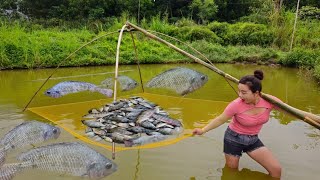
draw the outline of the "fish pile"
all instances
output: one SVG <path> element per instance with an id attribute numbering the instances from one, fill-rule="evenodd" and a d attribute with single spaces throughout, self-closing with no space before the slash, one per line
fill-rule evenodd
<path id="1" fill-rule="evenodd" d="M 75 142 L 65 142 L 61 143 L 57 143 L 32 149 L 19 155 L 17 159 L 21 162 L 17 163 L 7 164 L 0 168 L 0 179 L 5 180 L 11 180 L 17 172 L 21 171 L 27 168 L 39 169 L 58 172 L 60 173 L 74 175 L 72 176 L 88 177 L 94 179 L 102 178 L 111 174 L 117 170 L 117 165 L 106 157 L 87 146 L 81 143 Z"/>
<path id="2" fill-rule="evenodd" d="M 183 128 L 180 121 L 170 118 L 167 112 L 165 112 L 162 108 L 151 102 L 140 97 L 131 97 L 128 99 L 124 99 L 108 104 L 98 109 L 91 109 L 88 114 L 84 115 L 83 118 L 82 123 L 87 126 L 86 132 L 85 132 L 88 137 L 94 138 L 95 141 L 99 141 L 104 140 L 108 142 L 114 142 L 122 144 L 126 146 L 140 145 L 160 141 L 169 137 L 169 135 L 176 135 L 182 132 Z"/>
<path id="3" fill-rule="evenodd" d="M 166 88 L 172 90 L 181 95 L 185 95 L 190 93 L 202 87 L 208 80 L 208 76 L 197 71 L 190 69 L 181 67 L 177 67 L 177 68 L 170 69 L 158 75 L 153 78 L 147 83 L 146 87 L 151 88 Z"/>

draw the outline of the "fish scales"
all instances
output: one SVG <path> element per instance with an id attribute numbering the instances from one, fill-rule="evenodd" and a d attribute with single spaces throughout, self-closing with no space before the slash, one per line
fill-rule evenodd
<path id="1" fill-rule="evenodd" d="M 71 93 L 75 93 L 83 91 L 99 92 L 99 93 L 103 94 L 108 97 L 111 97 L 113 92 L 111 89 L 103 89 L 93 84 L 85 82 L 75 81 L 65 81 L 57 84 L 51 88 L 46 91 L 45 90 L 45 95 L 55 98 L 58 98 Z"/>
<path id="2" fill-rule="evenodd" d="M 207 76 L 191 69 L 178 67 L 180 68 L 176 68 L 168 70 L 156 76 L 147 83 L 147 87 L 152 88 L 156 87 L 157 88 L 167 88 L 173 90 L 174 90 L 179 94 L 184 95 L 194 91 L 195 90 L 201 87 L 207 82 L 208 78 Z"/>
<path id="3" fill-rule="evenodd" d="M 55 139 L 59 137 L 60 133 L 60 129 L 57 127 L 52 126 L 48 124 L 36 121 L 27 121 L 17 126 L 8 132 L 0 141 L 0 143 L 3 147 L 3 148 L 0 153 L 1 154 L 0 159 L 0 165 L 2 165 L 5 159 L 5 155 L 7 151 L 27 146 L 33 144 L 43 142 L 50 139 Z"/>
<path id="4" fill-rule="evenodd" d="M 59 143 L 41 147 L 37 148 L 21 154 L 17 159 L 25 163 L 29 164 L 29 167 L 62 173 L 65 173 L 76 176 L 88 176 L 92 178 L 102 177 L 108 175 L 112 173 L 117 169 L 117 165 L 107 158 L 101 154 L 92 149 L 85 145 L 75 142 L 77 143 Z"/>
<path id="5" fill-rule="evenodd" d="M 19 171 L 19 167 L 17 166 L 7 165 L 5 165 L 1 167 L 0 170 L 0 179 L 3 180 L 11 180 L 14 176 L 15 173 Z"/>
<path id="6" fill-rule="evenodd" d="M 127 76 L 121 75 L 119 75 L 117 81 L 118 79 L 118 81 L 120 85 L 121 90 L 123 91 L 127 91 L 135 88 L 138 84 L 136 81 L 131 78 Z M 114 84 L 114 78 L 107 78 L 107 79 L 101 82 L 101 84 L 107 87 L 108 88 L 113 88 Z"/>

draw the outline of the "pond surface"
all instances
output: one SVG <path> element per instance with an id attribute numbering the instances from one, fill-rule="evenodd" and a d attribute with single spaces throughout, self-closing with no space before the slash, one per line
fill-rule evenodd
<path id="1" fill-rule="evenodd" d="M 203 136 L 191 137 L 170 145 L 150 149 L 130 150 L 117 152 L 115 161 L 118 165 L 118 171 L 105 178 L 117 180 L 128 179 L 188 179 L 192 180 L 207 179 L 222 179 L 226 180 L 241 179 L 271 179 L 265 175 L 266 170 L 244 154 L 240 161 L 240 172 L 236 173 L 224 168 L 223 141 L 223 134 L 227 126 L 227 123 L 220 127 L 207 133 Z M 260 134 L 260 138 L 279 160 L 283 168 L 283 174 L 282 179 L 292 180 L 305 179 L 318 179 L 320 167 L 320 131 L 293 117 L 274 111 L 269 121 L 263 128 Z M 190 133 L 194 127 L 200 127 L 207 123 L 209 119 L 220 113 L 227 104 L 238 96 L 223 78 L 203 66 L 195 64 L 171 64 L 169 65 L 141 65 L 141 71 L 144 84 L 154 76 L 168 69 L 178 66 L 192 68 L 209 76 L 209 81 L 200 89 L 182 98 L 173 92 L 153 89 L 145 89 L 146 93 L 157 94 L 152 98 L 149 94 L 151 100 L 158 101 L 159 105 L 165 108 L 170 108 L 168 112 L 180 111 L 184 113 L 182 117 L 185 129 L 184 133 Z M 263 92 L 276 96 L 288 104 L 297 108 L 320 115 L 320 87 L 310 77 L 307 72 L 289 68 L 249 65 L 215 64 L 218 68 L 239 79 L 243 75 L 252 74 L 255 69 L 262 69 L 266 75 L 263 81 Z M 22 112 L 23 108 L 48 76 L 52 73 L 55 69 L 41 69 L 37 70 L 22 70 L 0 71 L 0 137 L 20 123 L 33 119 L 45 122 L 49 121 L 29 111 Z M 55 99 L 43 95 L 44 91 L 59 82 L 68 80 L 83 81 L 98 84 L 108 77 L 113 77 L 114 66 L 102 66 L 98 67 L 70 68 L 60 68 L 35 97 L 29 107 L 36 107 L 105 99 L 103 95 L 96 93 L 85 92 L 67 95 L 61 98 Z M 83 178 L 31 169 L 16 174 L 15 180 L 26 180 L 45 177 L 49 180 L 58 179 L 70 180 Z M 119 74 L 130 76 L 140 83 L 137 66 L 120 66 Z M 59 139 L 47 143 L 71 141 L 81 141 L 63 130 Z M 15 157 L 20 153 L 25 151 L 29 148 L 9 152 L 6 162 L 16 162 Z M 90 144 L 88 145 L 111 159 L 111 151 Z M 118 92 L 118 96 L 122 96 L 141 93 L 141 86 L 129 92 Z M 160 94 L 165 98 L 157 98 Z M 236 90 L 236 85 L 230 82 Z"/>

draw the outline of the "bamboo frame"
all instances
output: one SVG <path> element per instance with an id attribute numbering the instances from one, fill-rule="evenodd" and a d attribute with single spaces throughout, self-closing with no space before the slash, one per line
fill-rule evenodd
<path id="1" fill-rule="evenodd" d="M 291 40 L 290 45 L 290 52 L 292 50 L 294 41 L 294 37 L 296 29 L 297 19 L 298 21 L 299 6 L 300 0 L 298 0 L 297 3 L 296 9 L 295 18 L 293 29 Z"/>
<path id="2" fill-rule="evenodd" d="M 224 72 L 214 66 L 211 65 L 198 58 L 187 52 L 186 52 L 170 43 L 156 36 L 137 26 L 127 21 L 127 25 L 139 31 L 144 34 L 150 38 L 160 42 L 168 46 L 178 52 L 188 57 L 198 63 L 201 64 L 217 73 L 218 74 L 233 82 L 238 84 L 239 80 Z M 295 108 L 286 104 L 285 103 L 276 101 L 264 93 L 261 93 L 261 97 L 279 108 L 284 111 L 298 118 L 311 125 L 320 130 L 320 117 L 311 113 L 306 112 Z"/>
<path id="3" fill-rule="evenodd" d="M 123 33 L 124 29 L 128 26 L 126 25 L 124 25 L 120 31 L 118 39 L 117 47 L 116 58 L 115 70 L 114 87 L 114 97 L 113 101 L 116 102 L 117 94 L 117 88 L 118 72 L 119 57 L 120 51 L 120 47 Z M 112 158 L 114 161 L 115 157 L 115 142 L 112 142 Z"/>

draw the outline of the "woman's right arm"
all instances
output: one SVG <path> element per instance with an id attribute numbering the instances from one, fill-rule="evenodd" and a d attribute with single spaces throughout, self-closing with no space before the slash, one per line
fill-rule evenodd
<path id="1" fill-rule="evenodd" d="M 212 120 L 211 121 L 211 122 L 204 127 L 200 129 L 201 128 L 196 128 L 193 130 L 193 134 L 196 135 L 201 135 L 209 131 L 218 127 L 224 123 L 232 117 L 227 116 L 224 111 L 223 113 L 216 117 Z"/>

